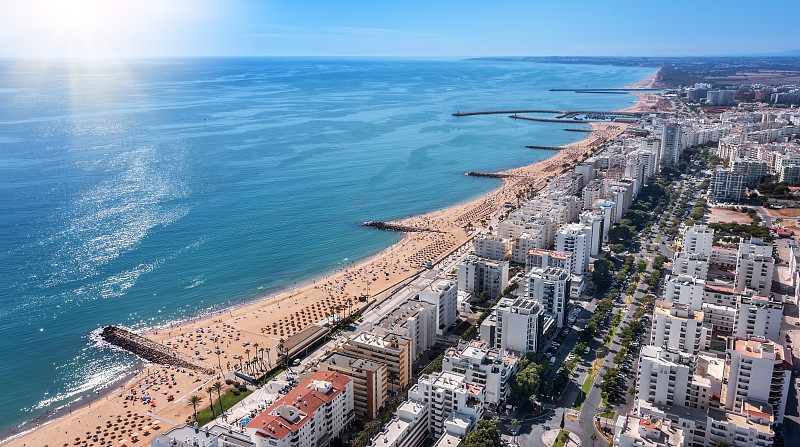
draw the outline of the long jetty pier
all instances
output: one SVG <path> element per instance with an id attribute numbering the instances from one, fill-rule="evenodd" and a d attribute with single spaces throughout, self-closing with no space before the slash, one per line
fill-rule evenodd
<path id="1" fill-rule="evenodd" d="M 192 369 L 201 371 L 207 374 L 213 374 L 214 369 L 211 365 L 174 350 L 162 344 L 153 341 L 127 330 L 116 326 L 105 326 L 100 335 L 103 340 L 109 343 L 132 353 L 148 361 L 163 365 L 170 365 Z"/>
<path id="2" fill-rule="evenodd" d="M 504 114 L 509 115 L 518 115 L 524 113 L 533 113 L 556 114 L 555 118 L 562 118 L 584 114 L 589 115 L 622 116 L 632 116 L 639 117 L 643 114 L 639 112 L 609 111 L 568 110 L 527 109 L 521 110 L 500 110 L 480 111 L 456 112 L 451 115 L 455 117 L 460 117 L 482 115 Z"/>
<path id="3" fill-rule="evenodd" d="M 526 109 L 522 110 L 503 110 L 485 111 L 481 111 L 457 112 L 452 114 L 452 116 L 457 117 L 468 116 L 481 115 L 504 114 L 532 113 L 543 113 L 564 114 L 569 113 L 569 111 L 559 110 L 537 109 Z"/>
<path id="4" fill-rule="evenodd" d="M 583 123 L 604 122 L 608 121 L 582 119 L 583 120 L 570 120 L 562 118 L 543 118 L 526 116 L 522 115 L 515 114 L 513 115 L 509 115 L 509 118 L 541 122 L 554 122 L 561 123 L 568 122 Z"/>
<path id="5" fill-rule="evenodd" d="M 618 92 L 624 93 L 627 92 L 652 92 L 661 91 L 664 89 L 642 88 L 591 88 L 573 89 L 557 88 L 553 88 L 548 91 L 555 92 L 567 92 L 590 93 L 595 93 Z"/>

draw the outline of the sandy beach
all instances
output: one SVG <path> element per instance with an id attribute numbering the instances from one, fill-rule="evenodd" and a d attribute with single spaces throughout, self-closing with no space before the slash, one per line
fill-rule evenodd
<path id="1" fill-rule="evenodd" d="M 565 146 L 552 157 L 532 165 L 506 170 L 503 185 L 489 194 L 463 204 L 394 222 L 426 231 L 410 232 L 397 244 L 366 260 L 346 266 L 335 272 L 273 297 L 265 297 L 215 315 L 152 331 L 147 336 L 177 351 L 203 358 L 211 368 L 229 370 L 258 356 L 259 364 L 273 365 L 277 357 L 277 345 L 305 327 L 322 322 L 333 313 L 346 313 L 365 304 L 357 300 L 360 295 L 369 295 L 369 302 L 425 268 L 427 262 L 435 263 L 471 239 L 469 227 L 489 218 L 507 202 L 516 203 L 518 198 L 542 187 L 554 176 L 568 169 L 607 141 L 623 133 L 627 123 L 592 123 L 592 131 L 585 139 Z M 206 388 L 217 379 L 213 376 L 153 364 L 125 384 L 91 403 L 37 429 L 8 441 L 3 445 L 75 447 L 121 446 L 123 439 L 128 446 L 148 444 L 154 434 L 185 423 L 194 413 L 186 398 L 194 394 L 205 398 L 197 410 L 208 407 L 209 397 Z M 664 104 L 657 94 L 635 93 L 639 100 L 627 111 L 649 111 Z M 657 81 L 655 74 L 630 87 L 649 88 Z M 150 396 L 155 405 L 142 403 L 142 392 Z M 131 440 L 132 433 L 138 433 L 137 442 Z M 156 421 L 161 429 L 153 428 Z"/>

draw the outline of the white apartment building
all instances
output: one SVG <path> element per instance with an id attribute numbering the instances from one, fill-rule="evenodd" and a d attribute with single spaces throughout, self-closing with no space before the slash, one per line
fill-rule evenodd
<path id="1" fill-rule="evenodd" d="M 707 303 L 703 303 L 702 308 L 704 322 L 710 326 L 714 331 L 726 334 L 732 334 L 735 328 L 736 320 L 736 308 L 723 306 Z"/>
<path id="2" fill-rule="evenodd" d="M 573 262 L 571 273 L 577 275 L 583 275 L 587 273 L 589 268 L 589 260 L 591 252 L 591 244 L 592 240 L 591 233 L 591 227 L 581 224 L 571 224 L 560 228 L 556 236 L 556 251 L 571 253 Z"/>
<path id="3" fill-rule="evenodd" d="M 602 199 L 595 202 L 593 210 L 603 216 L 603 242 L 608 242 L 608 232 L 614 223 L 620 223 L 615 219 L 616 215 L 616 205 L 613 201 Z"/>
<path id="4" fill-rule="evenodd" d="M 495 409 L 501 407 L 504 403 L 510 390 L 509 380 L 517 373 L 519 365 L 519 360 L 517 356 L 510 352 L 500 349 L 488 347 L 487 343 L 480 341 L 475 341 L 469 344 L 461 343 L 455 348 L 450 348 L 445 352 L 442 364 L 442 371 L 463 374 L 468 382 L 472 382 L 485 387 L 486 394 L 485 399 L 486 404 Z"/>
<path id="5" fill-rule="evenodd" d="M 586 211 L 580 215 L 580 222 L 591 229 L 591 241 L 590 256 L 597 256 L 602 249 L 604 228 L 603 229 L 604 219 L 603 215 L 596 211 Z"/>
<path id="6" fill-rule="evenodd" d="M 567 310 L 570 287 L 570 276 L 565 270 L 555 267 L 549 267 L 545 268 L 533 268 L 525 275 L 525 297 L 540 305 L 544 311 L 555 315 L 557 327 L 561 328 L 566 324 L 567 316 Z"/>
<path id="7" fill-rule="evenodd" d="M 582 194 L 583 209 L 590 210 L 594 207 L 594 203 L 598 200 L 605 197 L 605 184 L 603 180 L 599 179 L 593 179 L 584 188 Z"/>
<path id="8" fill-rule="evenodd" d="M 712 245 L 714 234 L 714 230 L 709 228 L 705 225 L 696 224 L 686 229 L 683 240 L 683 252 L 690 254 L 700 255 L 708 259 L 711 255 Z"/>
<path id="9" fill-rule="evenodd" d="M 254 447 L 255 445 L 248 434 L 234 431 L 229 428 L 215 424 L 212 426 L 206 426 L 202 428 L 187 425 L 183 426 L 175 427 L 166 432 L 155 435 L 150 442 L 150 447 L 195 447 L 199 445 L 207 447 Z"/>
<path id="10" fill-rule="evenodd" d="M 711 326 L 704 322 L 704 315 L 702 311 L 692 309 L 685 305 L 657 300 L 654 307 L 651 336 L 651 345 L 676 350 L 692 354 L 698 354 L 701 350 L 709 349 L 711 340 Z"/>
<path id="11" fill-rule="evenodd" d="M 353 381 L 346 375 L 333 371 L 318 371 L 311 376 L 245 425 L 244 429 L 255 443 L 256 447 L 309 447 L 326 446 L 344 430 L 354 418 Z"/>
<path id="12" fill-rule="evenodd" d="M 445 431 L 446 426 L 455 428 L 463 425 L 463 421 L 467 422 L 464 432 L 469 433 L 476 427 L 484 412 L 485 390 L 483 386 L 467 381 L 464 375 L 451 372 L 441 372 L 430 375 L 426 374 L 420 377 L 417 383 L 408 391 L 408 400 L 428 406 L 427 428 L 429 435 L 434 438 L 440 437 Z"/>
<path id="13" fill-rule="evenodd" d="M 529 233 L 526 232 L 521 234 L 518 238 L 515 239 L 512 245 L 512 251 L 511 260 L 518 263 L 526 263 L 527 253 L 531 250 L 538 249 L 542 249 L 543 245 L 542 243 L 543 239 L 540 237 L 535 237 Z"/>
<path id="14" fill-rule="evenodd" d="M 760 238 L 751 237 L 749 241 L 739 243 L 739 254 L 749 254 L 761 256 L 773 256 L 774 245 L 771 243 L 766 243 Z"/>
<path id="15" fill-rule="evenodd" d="M 653 404 L 669 406 L 683 406 L 704 411 L 709 407 L 712 394 L 710 381 L 701 377 L 694 378 L 694 365 L 692 361 L 692 357 L 685 353 L 669 350 L 654 346 L 644 346 L 640 353 L 640 361 L 637 379 L 637 399 Z"/>
<path id="16" fill-rule="evenodd" d="M 789 351 L 779 343 L 759 337 L 729 337 L 726 353 L 729 357 L 728 381 L 724 396 L 724 407 L 729 410 L 736 411 L 744 406 L 745 401 L 756 401 L 766 403 L 772 406 L 772 413 L 776 423 L 782 423 L 784 416 L 791 379 L 792 357 Z"/>
<path id="17" fill-rule="evenodd" d="M 740 411 L 730 411 L 720 408 L 710 408 L 708 414 L 708 421 L 707 444 L 710 446 L 719 441 L 726 442 L 732 447 L 772 447 L 774 439 L 774 431 L 772 427 L 774 420 L 771 406 L 760 402 L 745 401 Z"/>
<path id="18" fill-rule="evenodd" d="M 703 292 L 703 303 L 733 308 L 735 309 L 738 304 L 740 294 L 735 292 L 734 288 L 730 285 L 718 283 L 707 283 Z"/>
<path id="19" fill-rule="evenodd" d="M 471 294 L 477 298 L 482 292 L 486 293 L 487 297 L 492 298 L 499 296 L 508 285 L 509 263 L 506 261 L 492 261 L 471 256 L 462 261 L 458 268 L 458 289 Z"/>
<path id="20" fill-rule="evenodd" d="M 525 272 L 532 270 L 530 269 L 538 268 L 557 267 L 563 269 L 569 273 L 572 266 L 572 257 L 571 253 L 561 252 L 539 249 L 532 249 L 527 252 L 525 263 Z"/>
<path id="21" fill-rule="evenodd" d="M 497 235 L 479 235 L 473 239 L 474 250 L 476 255 L 479 257 L 502 261 L 506 259 L 506 255 L 510 252 L 510 240 Z"/>
<path id="22" fill-rule="evenodd" d="M 428 407 L 420 403 L 409 401 L 404 401 L 397 409 L 394 415 L 384 427 L 383 431 L 379 432 L 373 440 L 369 447 L 419 447 L 427 436 L 427 431 Z"/>
<path id="23" fill-rule="evenodd" d="M 739 299 L 739 305 L 736 311 L 736 321 L 734 335 L 741 338 L 749 336 L 763 337 L 769 340 L 776 341 L 780 341 L 780 332 L 783 315 L 783 303 L 764 297 L 742 295 Z"/>
<path id="24" fill-rule="evenodd" d="M 457 304 L 458 289 L 453 281 L 442 279 L 432 282 L 430 285 L 419 292 L 419 300 L 434 305 L 436 310 L 437 334 L 441 335 L 458 319 L 458 302 Z"/>
<path id="25" fill-rule="evenodd" d="M 411 356 L 413 360 L 419 359 L 424 352 L 435 345 L 438 324 L 436 304 L 415 300 L 407 300 L 380 319 L 375 326 L 387 333 L 399 334 L 410 340 Z"/>
<path id="26" fill-rule="evenodd" d="M 708 268 L 708 262 L 706 257 L 700 254 L 685 252 L 677 252 L 673 261 L 672 274 L 678 276 L 683 276 L 696 277 L 702 279 L 707 278 Z"/>
<path id="27" fill-rule="evenodd" d="M 620 415 L 615 419 L 613 445 L 617 447 L 687 447 L 687 443 L 682 428 L 666 419 L 647 415 L 641 417 L 634 415 Z"/>
<path id="28" fill-rule="evenodd" d="M 537 352 L 541 349 L 544 321 L 544 308 L 534 300 L 523 298 L 503 298 L 498 303 L 494 312 L 494 334 L 486 334 L 482 324 L 481 331 L 481 339 L 491 343 L 493 338 L 495 347 L 505 352 L 516 352 L 522 356 L 529 352 Z M 487 328 L 490 323 L 485 321 Z"/>
<path id="29" fill-rule="evenodd" d="M 738 292 L 742 292 L 748 289 L 767 292 L 771 289 L 774 270 L 774 259 L 771 254 L 768 256 L 752 253 L 740 253 L 737 262 L 735 276 L 734 289 Z"/>
<path id="30" fill-rule="evenodd" d="M 666 123 L 662 129 L 661 136 L 660 161 L 662 166 L 677 166 L 681 155 L 685 146 L 684 143 L 684 137 L 681 129 L 681 125 L 676 123 Z"/>
<path id="31" fill-rule="evenodd" d="M 664 301 L 685 305 L 692 309 L 701 310 L 703 302 L 703 294 L 705 286 L 705 281 L 701 279 L 687 276 L 670 276 L 667 280 L 665 284 Z"/>

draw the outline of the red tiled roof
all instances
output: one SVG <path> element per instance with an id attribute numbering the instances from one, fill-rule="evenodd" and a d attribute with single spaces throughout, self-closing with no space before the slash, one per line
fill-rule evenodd
<path id="1" fill-rule="evenodd" d="M 323 404 L 331 402 L 340 394 L 351 380 L 348 376 L 334 371 L 318 371 L 311 376 L 276 402 L 266 410 L 251 420 L 245 427 L 258 430 L 256 434 L 261 437 L 281 439 L 293 432 L 297 432 L 302 426 L 312 418 L 314 414 Z M 279 415 L 276 410 L 284 406 L 293 408 L 299 412 L 299 418 L 293 422 L 286 419 Z M 311 385 L 314 380 L 331 383 L 331 389 L 327 394 L 319 391 Z"/>

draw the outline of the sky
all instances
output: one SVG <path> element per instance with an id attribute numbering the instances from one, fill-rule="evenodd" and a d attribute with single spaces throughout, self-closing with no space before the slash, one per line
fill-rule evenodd
<path id="1" fill-rule="evenodd" d="M 415 0 L 399 1 L 297 0 L 0 0 L 0 57 L 109 57 L 290 56 L 474 57 L 479 56 L 703 56 L 775 53 L 800 49 L 800 34 L 787 18 L 800 16 L 800 1 L 777 0 L 757 5 L 751 1 L 601 1 L 530 1 Z"/>

